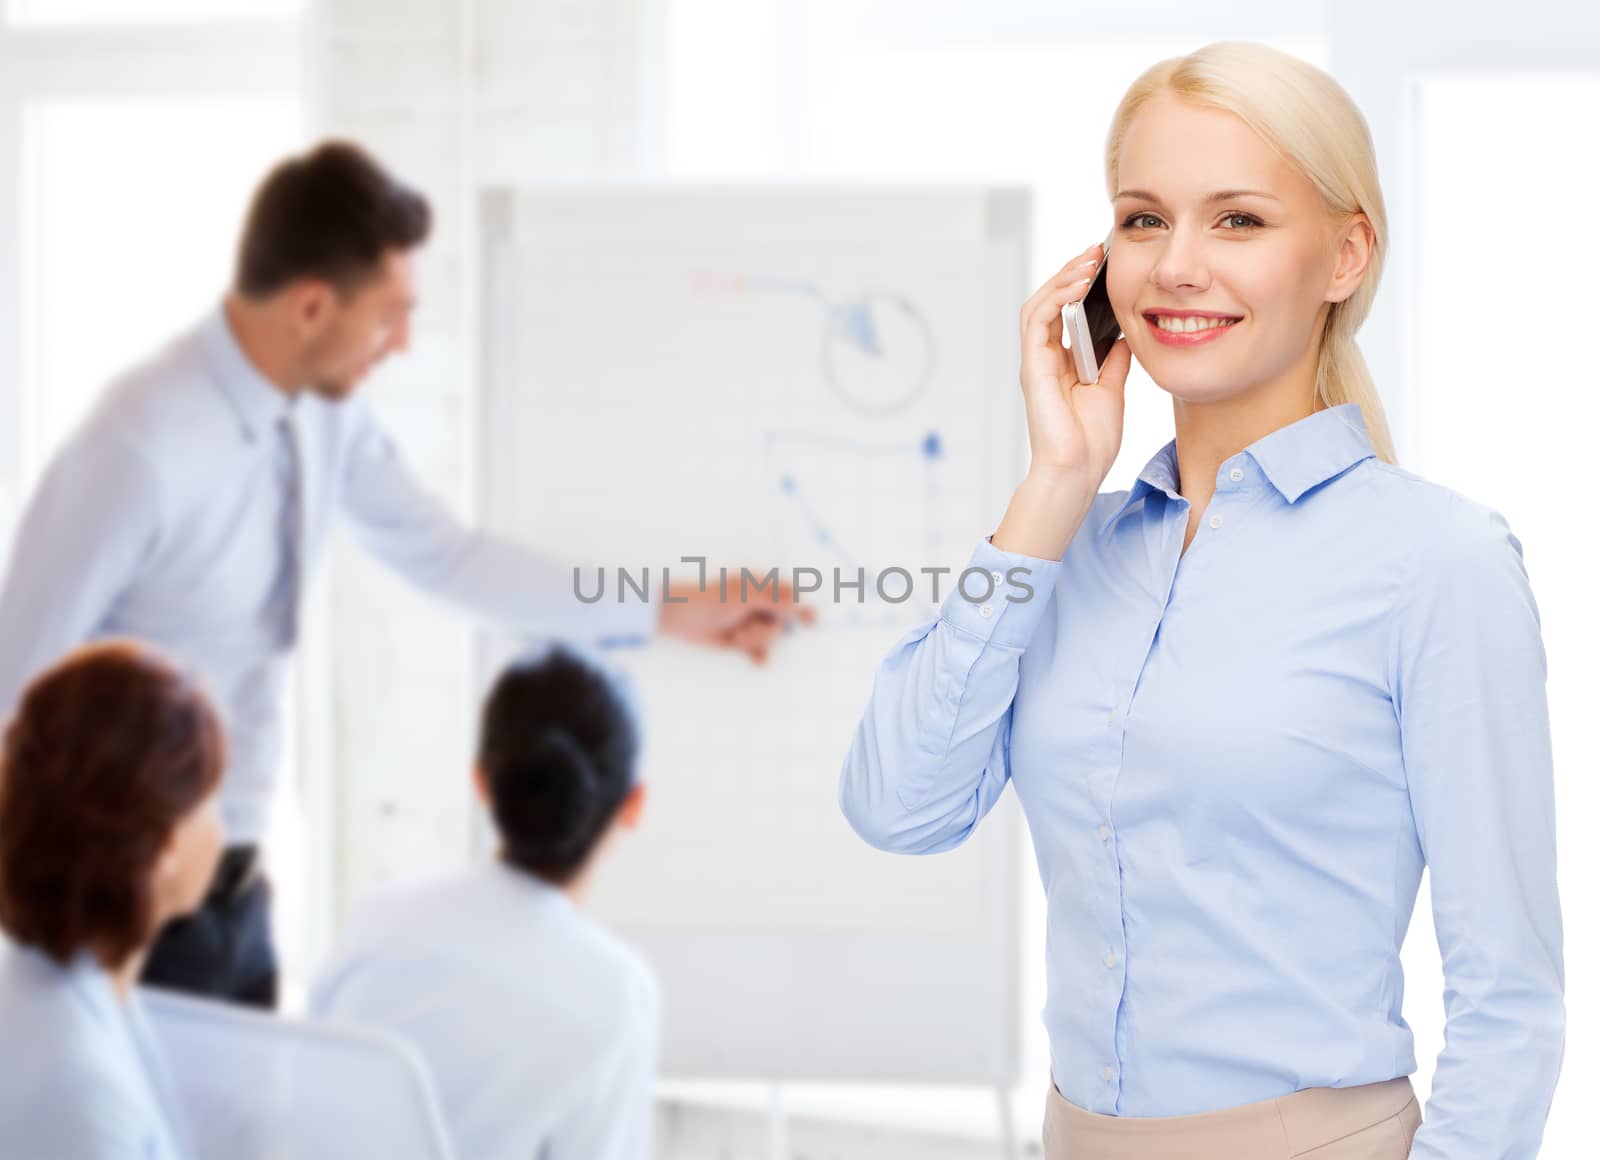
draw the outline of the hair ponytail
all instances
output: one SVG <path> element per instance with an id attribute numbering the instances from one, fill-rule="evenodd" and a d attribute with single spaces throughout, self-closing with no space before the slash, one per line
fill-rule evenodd
<path id="1" fill-rule="evenodd" d="M 522 758 L 528 769 L 537 769 L 538 775 L 501 776 L 494 784 L 492 813 L 503 839 L 507 860 L 534 872 L 580 860 L 594 837 L 603 796 L 603 785 L 587 755 L 570 734 L 558 727 L 545 731 L 531 742 Z"/>
<path id="2" fill-rule="evenodd" d="M 485 705 L 478 758 L 489 791 L 491 811 L 508 862 L 555 885 L 563 885 L 581 870 L 633 786 L 638 739 L 633 715 L 617 688 L 599 669 L 558 646 L 541 659 L 514 664 L 500 676 Z"/>

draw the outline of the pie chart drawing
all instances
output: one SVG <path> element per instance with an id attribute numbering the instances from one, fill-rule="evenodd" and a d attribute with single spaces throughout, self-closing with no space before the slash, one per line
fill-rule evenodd
<path id="1" fill-rule="evenodd" d="M 904 410 L 925 391 L 933 375 L 935 350 L 932 329 L 925 315 L 904 296 L 888 291 L 870 291 L 851 300 L 827 307 L 820 352 L 822 378 L 835 395 L 855 412 L 868 417 L 885 417 Z"/>
<path id="2" fill-rule="evenodd" d="M 926 314 L 904 294 L 884 289 L 864 290 L 835 302 L 815 282 L 770 276 L 700 271 L 692 279 L 695 291 L 703 295 L 760 293 L 793 295 L 817 302 L 822 312 L 818 355 L 820 375 L 829 392 L 859 416 L 876 419 L 906 411 L 928 388 L 934 376 L 936 348 L 933 330 Z"/>

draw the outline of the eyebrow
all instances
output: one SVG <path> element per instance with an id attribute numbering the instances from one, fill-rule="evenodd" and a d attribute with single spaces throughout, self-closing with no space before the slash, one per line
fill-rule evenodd
<path id="1" fill-rule="evenodd" d="M 1207 204 L 1231 200 L 1243 197 L 1254 197 L 1277 201 L 1282 200 L 1266 192 L 1242 189 L 1226 189 L 1209 194 L 1202 200 Z M 1112 200 L 1131 199 L 1144 200 L 1160 204 L 1161 199 L 1156 195 L 1148 191 L 1135 189 L 1119 191 Z"/>

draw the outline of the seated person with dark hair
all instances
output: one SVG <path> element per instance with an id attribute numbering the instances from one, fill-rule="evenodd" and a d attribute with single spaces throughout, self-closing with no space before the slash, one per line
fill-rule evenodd
<path id="1" fill-rule="evenodd" d="M 205 895 L 223 845 L 217 794 L 225 759 L 223 730 L 207 698 L 191 680 L 158 655 L 128 642 L 107 642 L 79 649 L 34 680 L 24 693 L 0 749 L 0 925 L 15 945 L 0 951 L 0 1153 L 32 1160 L 190 1160 L 189 1138 L 158 1049 L 133 990 L 147 951 L 166 920 L 191 912 Z"/>
<path id="2" fill-rule="evenodd" d="M 492 812 L 501 847 L 493 861 L 440 881 L 384 890 L 357 909 L 342 947 L 312 989 L 312 1011 L 328 1019 L 381 1026 L 411 1040 L 430 1065 L 458 1155 L 479 1160 L 634 1160 L 649 1155 L 660 1002 L 653 974 L 641 957 L 577 909 L 594 866 L 620 827 L 636 827 L 645 795 L 635 776 L 639 731 L 626 699 L 602 672 L 565 649 L 555 648 L 541 659 L 522 662 L 502 673 L 485 706 L 475 776 L 477 790 Z"/>

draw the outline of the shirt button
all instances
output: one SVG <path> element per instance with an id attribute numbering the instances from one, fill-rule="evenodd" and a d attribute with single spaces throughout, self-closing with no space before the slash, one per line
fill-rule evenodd
<path id="1" fill-rule="evenodd" d="M 1111 835 L 1111 832 L 1107 826 L 1101 825 L 1098 829 L 1098 836 L 1103 842 L 1108 840 Z"/>
<path id="2" fill-rule="evenodd" d="M 993 610 L 992 606 L 988 604 L 985 604 L 980 607 L 979 612 L 982 617 L 989 618 L 993 616 Z"/>
<path id="3" fill-rule="evenodd" d="M 1106 1081 L 1112 1080 L 1115 1073 L 1111 1066 L 1107 1065 L 1101 1069 L 1101 1078 Z"/>
<path id="4" fill-rule="evenodd" d="M 1241 468 L 1236 467 L 1230 470 L 1229 475 L 1230 480 L 1237 482 L 1243 479 L 1243 472 Z"/>
<path id="5" fill-rule="evenodd" d="M 992 579 L 997 585 L 1003 581 L 1003 574 L 999 571 L 993 571 L 991 574 Z"/>
<path id="6" fill-rule="evenodd" d="M 1209 520 L 1209 524 L 1213 529 L 1218 528 L 1223 525 L 1223 517 L 1219 514 L 1213 514 Z"/>
<path id="7" fill-rule="evenodd" d="M 1114 967 L 1116 963 L 1116 956 L 1113 952 L 1108 951 L 1103 959 L 1105 966 L 1109 969 Z"/>

